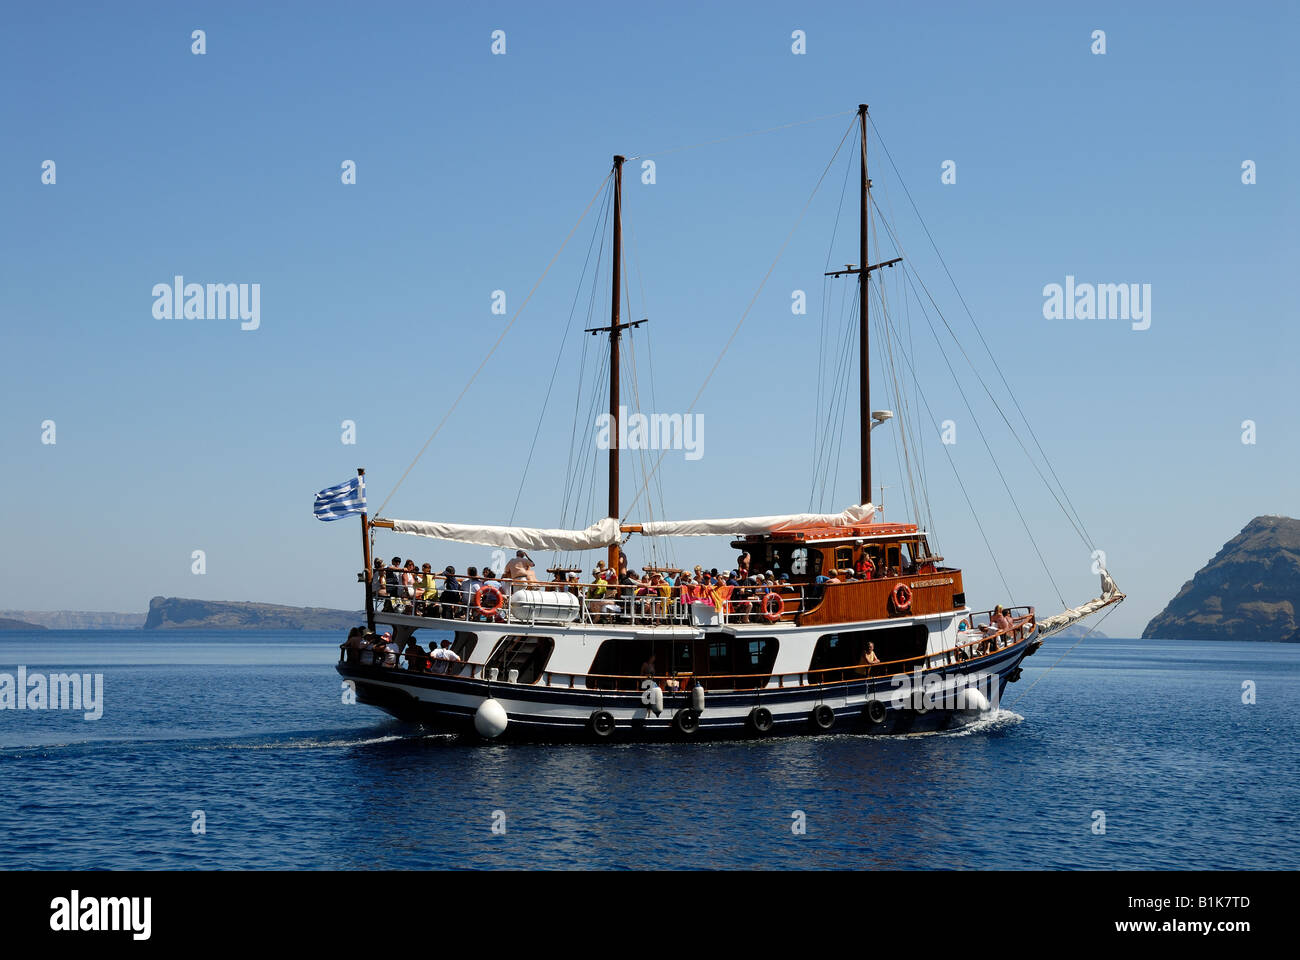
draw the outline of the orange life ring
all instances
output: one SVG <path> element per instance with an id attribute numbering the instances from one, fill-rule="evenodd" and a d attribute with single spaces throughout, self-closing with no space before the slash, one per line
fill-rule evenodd
<path id="1" fill-rule="evenodd" d="M 775 622 L 779 620 L 783 613 L 784 601 L 778 593 L 770 592 L 765 595 L 763 603 L 764 617 L 769 622 Z"/>
<path id="2" fill-rule="evenodd" d="M 475 607 L 480 614 L 491 617 L 499 613 L 504 605 L 504 597 L 501 591 L 494 586 L 485 584 L 479 587 L 474 594 L 473 601 Z M 496 602 L 490 607 L 485 607 L 482 601 L 485 594 L 495 596 Z"/>
<path id="3" fill-rule="evenodd" d="M 906 613 L 910 608 L 912 600 L 912 592 L 906 583 L 898 583 L 890 595 L 890 600 L 895 611 L 899 613 Z"/>

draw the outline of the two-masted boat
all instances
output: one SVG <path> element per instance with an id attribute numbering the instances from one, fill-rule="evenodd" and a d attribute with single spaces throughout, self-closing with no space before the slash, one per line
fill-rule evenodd
<path id="1" fill-rule="evenodd" d="M 550 529 L 361 517 L 367 632 L 349 639 L 337 668 L 360 701 L 436 731 L 460 731 L 486 738 L 608 741 L 755 737 L 849 733 L 894 734 L 948 729 L 988 715 L 1046 636 L 1123 598 L 1103 569 L 1101 596 L 1052 618 L 1040 618 L 1032 605 L 982 609 L 969 603 L 961 570 L 933 552 L 926 530 L 913 523 L 883 522 L 871 502 L 871 429 L 893 416 L 870 408 L 868 285 L 874 272 L 902 258 L 871 264 L 868 257 L 867 107 L 860 105 L 859 264 L 832 274 L 857 278 L 860 475 L 860 502 L 840 512 L 638 523 L 619 519 L 619 345 L 628 324 L 620 319 L 622 156 L 613 158 L 612 305 L 608 336 L 610 436 L 607 516 L 585 529 Z M 433 573 L 437 591 L 409 588 L 371 561 L 377 529 L 492 547 L 505 551 L 606 551 L 608 578 L 579 577 L 560 570 L 552 583 L 528 576 L 471 583 Z M 693 576 L 689 570 L 656 570 L 654 579 L 628 578 L 624 538 L 726 536 L 748 557 L 748 569 Z M 414 644 L 429 637 L 451 641 L 432 652 Z"/>

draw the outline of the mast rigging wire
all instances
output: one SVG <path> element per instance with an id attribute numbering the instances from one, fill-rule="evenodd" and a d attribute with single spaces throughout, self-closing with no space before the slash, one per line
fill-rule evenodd
<path id="1" fill-rule="evenodd" d="M 489 350 L 410 464 L 405 469 L 398 481 L 375 512 L 378 517 L 437 435 L 446 424 L 489 360 L 500 346 L 524 309 L 559 257 L 612 176 L 612 170 L 603 180 L 560 246 L 500 334 L 497 340 Z"/>
<path id="2" fill-rule="evenodd" d="M 722 143 L 818 122 L 823 120 L 839 118 L 851 114 L 856 115 L 856 109 L 788 123 L 768 128 L 732 135 L 692 144 L 660 150 L 628 157 L 628 161 L 643 159 L 654 156 L 659 156 Z"/>
<path id="3" fill-rule="evenodd" d="M 572 303 L 567 323 L 559 347 L 544 399 L 539 411 L 537 423 L 523 470 L 520 479 L 508 524 L 513 525 L 522 493 L 526 483 L 526 479 L 542 428 L 549 402 L 569 335 L 572 329 L 574 316 L 599 230 L 594 228 Z M 605 194 L 608 199 L 609 190 Z"/>
<path id="4" fill-rule="evenodd" d="M 916 291 L 913 279 L 915 277 L 915 283 L 919 283 L 937 314 L 961 355 L 966 360 L 967 364 L 975 375 L 975 379 L 979 382 L 981 386 L 997 411 L 1002 418 L 1012 436 L 1025 454 L 1031 465 L 1035 470 L 1039 477 L 1043 482 L 1048 491 L 1053 497 L 1071 525 L 1089 550 L 1093 549 L 1090 541 L 1080 523 L 1076 523 L 1075 518 L 1061 501 L 1061 497 L 1057 495 L 1056 491 L 1043 475 L 1041 470 L 1021 438 L 992 393 L 977 367 L 976 367 L 950 325 L 947 321 L 945 316 L 935 300 L 933 295 L 920 277 L 913 271 L 909 270 L 907 273 L 907 280 L 917 298 L 918 305 L 921 306 L 923 316 L 925 317 L 938 344 L 938 336 L 932 324 L 930 324 L 928 313 L 921 302 L 920 296 Z M 886 221 L 885 226 L 890 232 L 901 252 L 902 250 L 901 243 Z M 953 378 L 954 382 L 958 383 L 958 387 L 960 392 L 960 384 L 950 364 L 948 363 L 950 374 Z M 996 358 L 993 358 L 994 366 L 997 367 Z M 1062 488 L 1061 495 L 1065 497 L 1065 492 Z M 975 419 L 973 409 L 971 412 L 972 418 Z M 970 411 L 969 401 L 966 401 L 968 409 Z M 977 430 L 979 429 L 978 420 L 976 419 Z M 963 398 L 965 401 L 965 395 L 963 390 L 962 393 Z M 1045 462 L 1047 455 L 1043 454 Z M 945 355 L 945 362 L 947 362 L 946 353 Z M 1010 492 L 1008 487 L 1008 493 L 1010 497 Z M 1074 515 L 1077 516 L 1077 510 Z M 1068 495 L 1066 499 L 1068 503 Z M 982 430 L 981 437 L 983 437 Z M 940 348 L 942 352 L 941 344 Z"/>
<path id="5" fill-rule="evenodd" d="M 1036 435 L 1018 400 L 1001 370 L 978 325 L 975 321 L 972 313 L 935 242 L 902 176 L 893 160 L 891 155 L 872 118 L 868 116 L 872 129 L 876 131 L 878 140 L 906 195 L 930 243 L 958 297 L 988 356 L 992 360 L 1005 389 L 1030 434 L 1033 441 L 1039 453 L 1061 492 L 1061 494 L 1073 515 L 1072 523 L 1077 520 L 1077 529 L 1086 546 L 1090 550 L 1094 549 L 1094 542 L 1088 533 L 1080 515 L 1068 496 L 1066 491 Z M 1015 432 L 1008 421 L 1008 426 L 1015 436 Z M 1066 518 L 1070 518 L 1069 511 Z M 1062 506 L 1063 512 L 1066 506 Z"/>
<path id="6" fill-rule="evenodd" d="M 821 185 L 853 128 L 853 123 L 846 130 L 829 162 L 819 177 L 813 190 L 752 297 L 713 364 L 687 410 L 687 414 L 693 413 L 694 409 L 736 337 L 806 214 Z M 625 520 L 645 491 L 649 481 L 648 477 L 629 505 L 622 519 Z M 666 451 L 661 451 L 650 473 L 656 473 L 663 461 Z"/>

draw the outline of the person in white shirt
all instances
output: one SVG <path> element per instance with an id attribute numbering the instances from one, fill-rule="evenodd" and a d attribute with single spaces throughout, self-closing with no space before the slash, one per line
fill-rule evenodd
<path id="1" fill-rule="evenodd" d="M 446 674 L 453 662 L 460 662 L 461 658 L 451 649 L 451 640 L 443 639 L 438 649 L 434 650 L 432 654 L 433 660 L 433 673 Z"/>

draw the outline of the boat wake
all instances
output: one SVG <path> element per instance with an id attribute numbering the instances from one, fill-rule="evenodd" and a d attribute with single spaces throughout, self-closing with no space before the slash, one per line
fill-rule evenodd
<path id="1" fill-rule="evenodd" d="M 308 735 L 286 739 L 257 742 L 241 741 L 204 744 L 196 748 L 202 750 L 295 750 L 346 749 L 370 746 L 394 742 L 414 742 L 446 739 L 450 735 L 434 733 L 390 733 L 376 736 L 316 736 Z"/>
<path id="2" fill-rule="evenodd" d="M 0 755 L 20 756 L 32 751 L 56 751 L 86 749 L 126 749 L 179 747 L 199 752 L 217 751 L 345 749 L 370 746 L 398 741 L 416 742 L 449 738 L 447 734 L 413 733 L 392 733 L 365 735 L 361 732 L 325 732 L 305 731 L 296 734 L 287 731 L 272 739 L 250 735 L 229 739 L 216 739 L 209 736 L 185 736 L 142 738 L 106 738 L 44 743 L 6 745 L 0 749 Z"/>
<path id="3" fill-rule="evenodd" d="M 981 715 L 971 723 L 952 729 L 917 733 L 904 735 L 911 737 L 963 737 L 996 733 L 1014 727 L 1024 720 L 1023 715 L 1000 708 Z"/>

